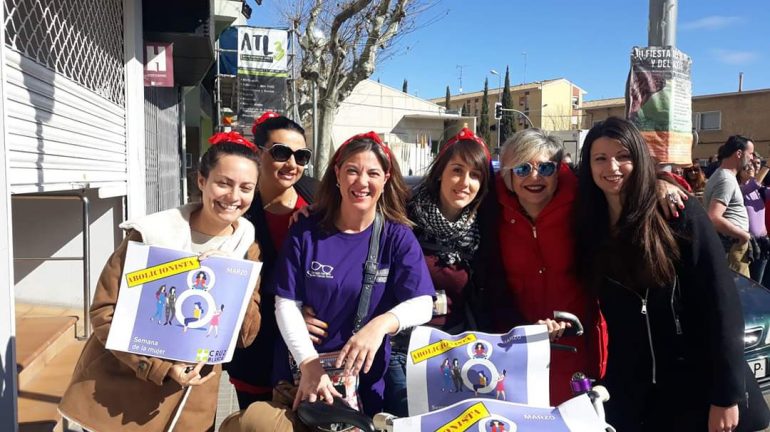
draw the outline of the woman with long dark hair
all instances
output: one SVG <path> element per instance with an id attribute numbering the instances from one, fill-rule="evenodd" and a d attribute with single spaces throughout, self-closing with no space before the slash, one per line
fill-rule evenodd
<path id="1" fill-rule="evenodd" d="M 288 234 L 290 219 L 295 211 L 313 203 L 313 198 L 319 181 L 304 175 L 305 169 L 311 161 L 312 152 L 306 147 L 303 127 L 286 117 L 269 111 L 255 120 L 252 130 L 260 161 L 257 191 L 251 206 L 244 216 L 255 226 L 256 241 L 260 246 L 263 264 L 260 277 L 266 287 L 270 282 L 276 258 Z M 235 388 L 240 409 L 245 409 L 251 402 L 270 400 L 272 395 L 273 354 L 265 351 L 267 347 L 273 347 L 279 335 L 275 320 L 273 296 L 266 296 L 261 304 L 262 326 L 254 343 L 247 348 L 235 350 L 232 362 L 224 365 Z"/>
<path id="2" fill-rule="evenodd" d="M 258 178 L 256 147 L 237 133 L 219 133 L 210 139 L 212 145 L 201 158 L 197 182 L 203 201 L 125 221 L 119 226 L 126 231 L 126 237 L 106 263 L 98 282 L 90 311 L 93 333 L 86 343 L 59 408 L 63 416 L 91 431 L 160 431 L 164 430 L 213 431 L 221 367 L 206 365 L 202 362 L 195 365 L 154 357 L 109 350 L 105 348 L 119 294 L 124 263 L 129 241 L 201 254 L 202 259 L 214 252 L 236 258 L 259 259 L 260 251 L 254 240 L 254 227 L 242 216 L 252 202 Z M 239 346 L 247 346 L 252 342 L 260 327 L 259 304 L 259 290 L 255 288 L 240 330 Z"/>
<path id="3" fill-rule="evenodd" d="M 740 301 L 718 237 L 703 208 L 694 200 L 687 200 L 679 218 L 667 221 L 657 206 L 655 166 L 644 139 L 630 121 L 612 117 L 594 126 L 587 135 L 581 153 L 578 202 L 575 229 L 577 233 L 576 251 L 578 275 L 585 285 L 596 290 L 609 332 L 609 352 L 605 382 L 612 396 L 607 406 L 608 421 L 620 431 L 731 431 L 739 424 L 739 404 L 747 404 L 745 392 L 757 383 L 745 382 L 746 363 L 743 359 L 743 319 Z M 765 405 L 761 397 L 750 402 L 758 407 Z"/>

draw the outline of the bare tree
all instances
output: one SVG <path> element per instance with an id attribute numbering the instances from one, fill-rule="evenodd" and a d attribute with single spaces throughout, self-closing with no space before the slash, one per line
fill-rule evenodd
<path id="1" fill-rule="evenodd" d="M 316 151 L 316 176 L 320 177 L 325 169 L 333 147 L 332 126 L 339 106 L 350 94 L 356 85 L 373 74 L 377 62 L 398 51 L 393 49 L 398 37 L 414 29 L 416 15 L 432 6 L 418 0 L 349 0 L 345 1 L 305 0 L 286 0 L 284 15 L 299 33 L 300 48 L 298 66 L 300 100 L 299 105 L 300 118 L 308 120 L 312 109 L 312 87 L 314 83 L 318 93 L 317 132 L 319 147 Z"/>

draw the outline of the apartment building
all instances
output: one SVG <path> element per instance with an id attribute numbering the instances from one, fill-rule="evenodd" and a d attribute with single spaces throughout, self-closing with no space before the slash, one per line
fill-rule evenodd
<path id="1" fill-rule="evenodd" d="M 579 109 L 583 102 L 586 91 L 565 78 L 553 79 L 516 85 L 509 87 L 516 112 L 505 114 L 514 116 L 516 129 L 520 130 L 528 127 L 534 127 L 552 131 L 559 130 L 571 130 L 578 129 L 581 124 L 582 111 Z M 463 115 L 468 115 L 476 117 L 478 123 L 480 119 L 483 96 L 483 90 L 475 92 L 451 96 L 449 110 L 461 111 Z M 490 125 L 494 125 L 496 121 L 494 117 L 494 103 L 502 99 L 503 88 L 489 88 L 488 96 Z M 445 102 L 444 97 L 431 99 L 430 101 L 443 106 Z"/>

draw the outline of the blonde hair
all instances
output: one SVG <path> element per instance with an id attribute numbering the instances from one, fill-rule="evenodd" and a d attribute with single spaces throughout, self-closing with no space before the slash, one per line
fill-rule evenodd
<path id="1" fill-rule="evenodd" d="M 563 146 L 559 140 L 554 136 L 545 131 L 535 128 L 530 128 L 517 132 L 504 143 L 501 153 L 501 165 L 503 170 L 528 162 L 543 153 L 550 160 L 561 163 L 563 152 Z M 512 189 L 510 176 L 506 175 L 502 175 L 504 182 L 509 189 Z"/>

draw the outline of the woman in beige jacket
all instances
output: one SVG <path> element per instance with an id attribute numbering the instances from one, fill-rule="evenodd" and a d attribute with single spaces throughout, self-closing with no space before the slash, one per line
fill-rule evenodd
<path id="1" fill-rule="evenodd" d="M 121 224 L 127 236 L 105 265 L 99 280 L 90 311 L 93 333 L 87 342 L 59 408 L 63 416 L 91 431 L 206 431 L 213 430 L 216 411 L 220 366 L 192 365 L 156 358 L 109 350 L 105 347 L 117 301 L 128 241 L 141 241 L 146 244 L 184 250 L 201 254 L 201 260 L 213 253 L 259 261 L 260 250 L 254 239 L 254 227 L 242 215 L 250 206 L 257 183 L 257 162 L 254 145 L 237 134 L 216 134 L 210 141 L 214 144 L 202 157 L 199 170 L 198 185 L 202 193 L 202 202 L 188 205 L 146 216 Z M 248 346 L 254 339 L 260 326 L 258 286 L 253 292 L 240 332 L 238 346 Z M 184 402 L 185 389 L 190 393 Z"/>

